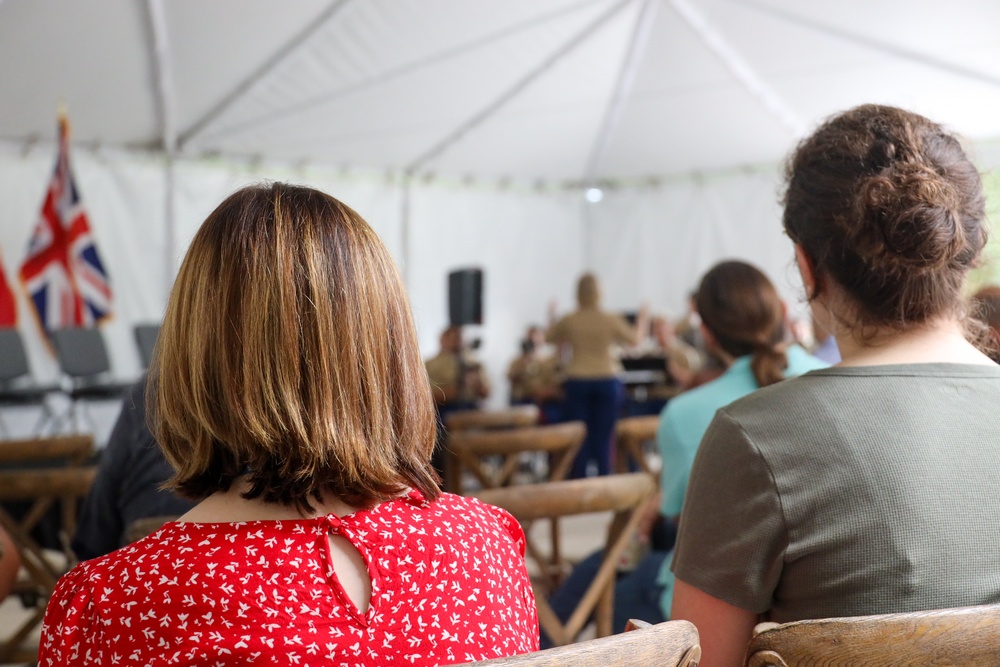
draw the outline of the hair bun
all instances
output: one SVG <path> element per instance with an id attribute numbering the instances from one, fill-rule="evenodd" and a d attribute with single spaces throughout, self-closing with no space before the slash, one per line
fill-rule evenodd
<path id="1" fill-rule="evenodd" d="M 876 270 L 880 267 L 892 274 L 902 271 L 923 271 L 941 268 L 967 251 L 966 232 L 961 222 L 961 197 L 954 185 L 929 166 L 921 162 L 907 161 L 897 163 L 862 182 L 855 198 L 856 225 L 853 236 L 861 259 Z"/>

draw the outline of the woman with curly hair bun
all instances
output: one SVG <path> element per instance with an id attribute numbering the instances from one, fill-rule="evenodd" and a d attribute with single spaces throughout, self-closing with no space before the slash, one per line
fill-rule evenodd
<path id="1" fill-rule="evenodd" d="M 1000 400 L 1000 368 L 976 346 L 983 338 L 980 324 L 968 318 L 963 286 L 987 239 L 984 200 L 979 174 L 956 139 L 939 125 L 917 114 L 886 106 L 865 105 L 833 117 L 802 142 L 789 160 L 783 218 L 815 317 L 836 336 L 843 362 L 764 389 L 719 410 L 699 447 L 685 497 L 673 567 L 677 579 L 671 618 L 693 620 L 701 634 L 704 667 L 741 664 L 754 623 L 922 610 L 1000 602 L 1000 516 L 982 508 L 1000 486 L 1000 444 L 995 417 Z"/>

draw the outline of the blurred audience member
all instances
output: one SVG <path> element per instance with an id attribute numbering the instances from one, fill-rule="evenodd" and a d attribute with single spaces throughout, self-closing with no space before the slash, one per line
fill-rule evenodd
<path id="1" fill-rule="evenodd" d="M 510 382 L 510 401 L 512 405 L 533 404 L 539 406 L 544 424 L 560 421 L 562 393 L 562 379 L 558 358 L 547 349 L 544 330 L 536 326 L 530 326 L 521 345 L 521 355 L 510 364 L 507 377 Z"/>
<path id="2" fill-rule="evenodd" d="M 1000 286 L 992 285 L 981 288 L 973 297 L 974 315 L 983 321 L 989 328 L 989 334 L 992 344 L 988 350 L 989 355 L 994 362 L 1000 363 Z"/>
<path id="3" fill-rule="evenodd" d="M 812 330 L 814 342 L 811 352 L 814 356 L 832 365 L 841 362 L 841 357 L 835 336 L 830 329 L 817 319 L 814 313 L 812 320 Z"/>
<path id="4" fill-rule="evenodd" d="M 458 326 L 450 326 L 441 333 L 439 353 L 425 362 L 426 370 L 432 386 L 432 393 L 437 404 L 450 410 L 461 409 L 473 409 L 478 407 L 479 401 L 489 396 L 490 388 L 488 378 L 481 365 L 463 343 L 462 329 Z"/>
<path id="5" fill-rule="evenodd" d="M 611 470 L 610 456 L 612 431 L 624 398 L 624 386 L 616 375 L 620 368 L 613 350 L 613 346 L 635 346 L 645 337 L 648 326 L 648 309 L 644 306 L 639 313 L 636 327 L 630 326 L 622 317 L 604 312 L 600 307 L 600 291 L 596 276 L 588 272 L 579 279 L 577 289 L 578 311 L 557 320 L 554 307 L 550 313 L 551 325 L 547 333 L 547 340 L 568 347 L 570 359 L 565 370 L 565 418 L 569 421 L 580 420 L 586 423 L 587 435 L 571 471 L 571 477 L 579 478 L 587 475 L 589 465 L 595 465 L 597 475 L 609 474 Z"/>
<path id="6" fill-rule="evenodd" d="M 72 543 L 73 552 L 82 560 L 88 560 L 111 552 L 125 544 L 125 534 L 130 525 L 138 519 L 161 516 L 180 516 L 193 507 L 194 503 L 161 486 L 173 476 L 173 470 L 167 462 L 147 426 L 145 415 L 145 398 L 146 382 L 144 378 L 132 386 L 124 398 L 122 408 L 107 445 L 101 454 L 97 475 L 83 504 Z"/>

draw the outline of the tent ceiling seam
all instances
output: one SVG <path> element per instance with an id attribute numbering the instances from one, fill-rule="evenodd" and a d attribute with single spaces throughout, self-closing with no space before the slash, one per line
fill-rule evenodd
<path id="1" fill-rule="evenodd" d="M 613 16 L 634 0 L 621 0 L 587 25 L 499 96 L 488 105 L 411 162 L 405 169 L 406 173 L 413 174 L 425 164 L 440 155 L 457 142 L 468 132 L 479 126 L 519 94 L 563 57 L 571 52 L 594 34 Z"/>
<path id="2" fill-rule="evenodd" d="M 389 82 L 432 66 L 447 62 L 511 36 L 577 11 L 586 6 L 604 2 L 607 0 L 581 0 L 581 1 L 532 18 L 435 54 L 390 69 L 326 94 L 316 96 L 294 105 L 259 114 L 246 120 L 223 127 L 216 131 L 205 134 L 204 140 L 216 140 L 270 122 L 283 119 L 339 100 Z"/>
<path id="3" fill-rule="evenodd" d="M 611 137 L 618 124 L 626 100 L 629 96 L 634 83 L 638 66 L 643 57 L 651 28 L 656 16 L 659 0 L 641 0 L 642 3 L 625 56 L 597 136 L 587 162 L 584 180 L 588 184 L 593 183 Z"/>
<path id="4" fill-rule="evenodd" d="M 752 1 L 742 0 L 725 0 L 733 4 L 762 13 L 789 23 L 860 45 L 897 57 L 995 86 L 1000 88 L 1000 78 L 959 64 L 928 56 L 924 54 L 841 29 Z"/>
<path id="5" fill-rule="evenodd" d="M 184 146 L 205 128 L 247 93 L 314 35 L 351 0 L 334 0 L 325 10 L 287 41 L 269 58 L 238 84 L 214 106 L 180 135 L 180 147 Z"/>
<path id="6" fill-rule="evenodd" d="M 754 98 L 784 126 L 797 137 L 805 133 L 807 125 L 774 90 L 729 43 L 719 31 L 699 12 L 686 0 L 669 0 L 672 7 L 698 36 L 701 40 L 722 62 L 733 75 Z"/>
<path id="7" fill-rule="evenodd" d="M 153 39 L 151 46 L 154 75 L 154 88 L 157 98 L 157 107 L 160 119 L 163 150 L 169 155 L 174 153 L 177 143 L 174 93 L 173 86 L 172 64 L 167 28 L 162 0 L 147 0 L 146 8 Z"/>

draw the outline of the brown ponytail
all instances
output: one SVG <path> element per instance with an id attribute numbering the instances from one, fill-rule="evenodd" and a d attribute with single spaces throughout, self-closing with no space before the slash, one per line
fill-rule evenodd
<path id="1" fill-rule="evenodd" d="M 785 334 L 783 305 L 773 285 L 763 273 L 747 263 L 736 261 L 726 261 L 715 266 L 703 277 L 695 296 L 695 304 L 702 321 L 715 338 L 718 345 L 725 353 L 733 357 L 751 356 L 750 367 L 760 387 L 768 386 L 784 379 L 784 371 L 788 365 L 784 342 Z"/>

